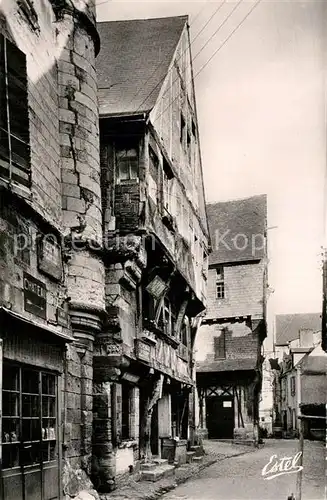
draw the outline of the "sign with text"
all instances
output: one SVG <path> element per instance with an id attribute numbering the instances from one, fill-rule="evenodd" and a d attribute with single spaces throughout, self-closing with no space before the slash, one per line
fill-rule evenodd
<path id="1" fill-rule="evenodd" d="M 39 240 L 38 251 L 38 266 L 41 271 L 45 273 L 58 280 L 60 280 L 62 276 L 62 265 L 61 248 L 54 236 L 50 235 L 51 236 L 44 236 Z"/>
<path id="2" fill-rule="evenodd" d="M 68 310 L 67 308 L 57 307 L 56 313 L 56 317 L 58 325 L 68 328 L 69 326 L 69 315 Z"/>
<path id="3" fill-rule="evenodd" d="M 23 278 L 24 286 L 24 307 L 25 311 L 29 312 L 41 318 L 46 319 L 46 285 L 27 273 L 24 272 Z"/>

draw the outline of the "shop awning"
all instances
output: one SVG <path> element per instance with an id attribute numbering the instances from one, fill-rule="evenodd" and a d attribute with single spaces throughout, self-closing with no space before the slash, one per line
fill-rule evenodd
<path id="1" fill-rule="evenodd" d="M 64 342 L 73 342 L 74 338 L 70 335 L 54 327 L 47 325 L 41 323 L 36 320 L 28 318 L 21 314 L 13 311 L 3 306 L 0 309 L 0 314 L 4 314 L 7 318 L 25 323 L 31 327 L 41 330 L 55 336 L 59 339 Z"/>

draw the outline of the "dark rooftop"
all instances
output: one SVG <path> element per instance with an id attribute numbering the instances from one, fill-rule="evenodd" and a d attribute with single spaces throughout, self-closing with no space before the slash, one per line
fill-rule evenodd
<path id="1" fill-rule="evenodd" d="M 150 19 L 102 22 L 97 25 L 101 41 L 101 49 L 96 61 L 96 67 L 98 78 L 99 111 L 101 115 L 129 114 L 137 112 L 146 112 L 151 110 L 155 104 L 165 77 L 167 73 L 186 22 L 189 18 L 186 16 Z"/>
<path id="2" fill-rule="evenodd" d="M 267 212 L 267 199 L 266 195 L 259 195 L 243 199 L 207 204 L 207 211 L 211 239 L 212 251 L 208 263 L 212 265 L 217 264 L 257 260 L 265 257 L 265 243 Z"/>

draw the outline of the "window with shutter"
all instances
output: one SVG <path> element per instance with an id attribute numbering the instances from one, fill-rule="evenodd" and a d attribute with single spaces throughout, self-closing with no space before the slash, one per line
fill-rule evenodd
<path id="1" fill-rule="evenodd" d="M 225 346 L 225 332 L 226 331 L 222 330 L 219 337 L 214 337 L 214 355 L 215 359 L 219 359 L 224 358 L 226 357 Z"/>
<path id="2" fill-rule="evenodd" d="M 0 33 L 0 176 L 4 179 L 16 182 L 25 186 L 29 187 L 31 179 L 29 132 L 28 103 L 26 61 L 26 55 L 2 35 Z"/>

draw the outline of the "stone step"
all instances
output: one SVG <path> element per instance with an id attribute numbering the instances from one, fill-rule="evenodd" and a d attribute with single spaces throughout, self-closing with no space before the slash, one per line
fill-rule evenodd
<path id="1" fill-rule="evenodd" d="M 240 440 L 234 439 L 233 444 L 240 445 L 250 446 L 254 446 L 255 442 L 253 439 L 238 439 Z"/>
<path id="2" fill-rule="evenodd" d="M 194 456 L 192 460 L 195 464 L 196 463 L 202 462 L 203 458 L 203 456 Z"/>
<path id="3" fill-rule="evenodd" d="M 173 475 L 176 468 L 172 465 L 166 464 L 163 465 L 158 465 L 154 468 L 147 470 L 142 470 L 141 473 L 141 480 L 155 482 L 163 478 L 165 478 Z"/>
<path id="4" fill-rule="evenodd" d="M 142 463 L 140 464 L 140 468 L 141 472 L 143 470 L 150 470 L 156 467 L 157 465 L 156 463 L 152 462 L 144 462 L 146 463 Z"/>
<path id="5" fill-rule="evenodd" d="M 152 462 L 157 465 L 164 465 L 168 464 L 168 459 L 164 459 L 157 457 L 152 457 Z"/>
<path id="6" fill-rule="evenodd" d="M 188 463 L 192 463 L 193 459 L 195 456 L 195 451 L 190 451 L 186 452 L 186 462 Z"/>

